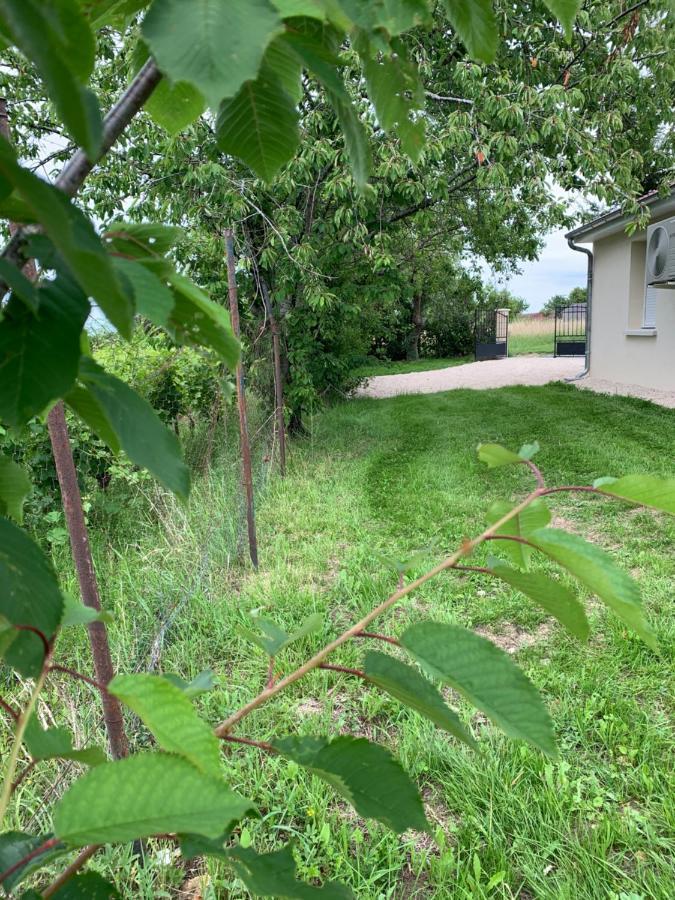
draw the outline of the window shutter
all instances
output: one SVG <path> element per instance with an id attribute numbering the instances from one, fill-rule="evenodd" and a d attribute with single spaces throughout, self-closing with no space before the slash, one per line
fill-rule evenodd
<path id="1" fill-rule="evenodd" d="M 652 328 L 656 327 L 656 312 L 657 288 L 648 285 L 646 288 L 643 321 L 643 327 L 648 328 Z"/>

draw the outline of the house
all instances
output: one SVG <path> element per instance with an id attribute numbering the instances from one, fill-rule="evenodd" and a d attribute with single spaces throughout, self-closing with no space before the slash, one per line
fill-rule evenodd
<path id="1" fill-rule="evenodd" d="M 660 390 L 675 390 L 675 275 L 675 189 L 666 199 L 655 194 L 643 198 L 651 213 L 649 227 L 629 235 L 625 230 L 632 218 L 613 210 L 568 233 L 567 238 L 571 248 L 585 253 L 589 259 L 589 315 L 585 373 L 594 378 Z M 651 253 L 658 241 L 660 258 L 668 262 L 666 274 L 660 276 L 656 285 L 652 270 L 647 264 L 647 242 L 657 230 Z M 653 228 L 658 223 L 662 223 L 662 229 Z"/>

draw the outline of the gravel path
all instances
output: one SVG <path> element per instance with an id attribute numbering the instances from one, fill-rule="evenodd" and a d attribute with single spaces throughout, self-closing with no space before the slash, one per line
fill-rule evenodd
<path id="1" fill-rule="evenodd" d="M 458 366 L 424 372 L 390 375 L 374 376 L 357 390 L 356 395 L 378 399 L 396 396 L 401 394 L 432 393 L 462 388 L 484 389 L 516 385 L 542 385 L 549 382 L 574 377 L 583 369 L 583 358 L 559 358 L 524 356 L 505 359 L 470 363 Z"/>
<path id="2" fill-rule="evenodd" d="M 583 358 L 562 358 L 522 356 L 505 359 L 471 363 L 432 371 L 370 377 L 356 392 L 356 396 L 380 399 L 404 394 L 433 393 L 462 388 L 485 389 L 516 385 L 543 385 L 552 381 L 563 380 L 576 377 L 583 368 Z M 669 408 L 675 408 L 675 391 L 661 391 L 636 385 L 620 383 L 589 377 L 573 382 L 579 388 L 601 393 L 638 397 Z"/>

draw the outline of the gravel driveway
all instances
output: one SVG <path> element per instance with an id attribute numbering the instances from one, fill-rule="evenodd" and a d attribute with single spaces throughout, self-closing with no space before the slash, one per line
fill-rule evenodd
<path id="1" fill-rule="evenodd" d="M 461 388 L 485 389 L 516 385 L 542 385 L 552 381 L 563 380 L 578 375 L 583 368 L 583 358 L 560 358 L 523 356 L 504 359 L 469 363 L 463 365 L 430 371 L 402 374 L 373 376 L 357 390 L 356 395 L 380 399 L 404 394 L 441 392 Z"/>

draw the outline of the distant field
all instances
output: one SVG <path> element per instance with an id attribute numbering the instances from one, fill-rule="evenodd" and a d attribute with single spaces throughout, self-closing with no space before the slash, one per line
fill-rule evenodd
<path id="1" fill-rule="evenodd" d="M 519 317 L 509 324 L 509 356 L 529 354 L 551 354 L 553 350 L 554 321 L 552 317 L 547 319 L 537 318 L 527 318 Z"/>
<path id="2" fill-rule="evenodd" d="M 404 360 L 400 361 L 380 360 L 376 358 L 371 358 L 365 363 L 354 370 L 354 376 L 361 378 L 371 377 L 378 375 L 401 374 L 441 369 L 474 361 L 472 356 L 464 356 L 465 357 L 443 358 L 436 359 L 426 358 L 408 361 Z"/>

